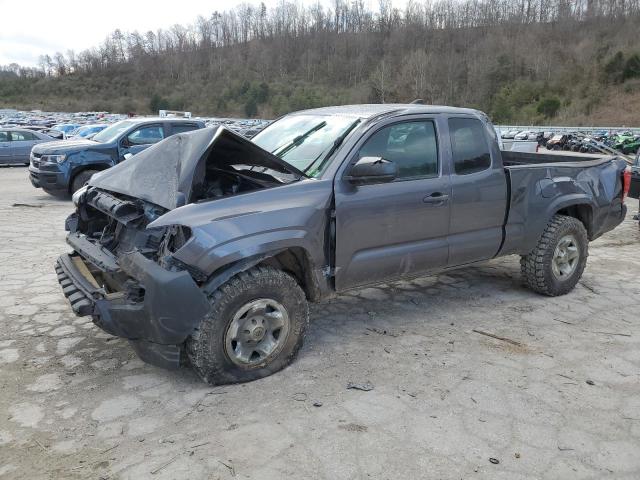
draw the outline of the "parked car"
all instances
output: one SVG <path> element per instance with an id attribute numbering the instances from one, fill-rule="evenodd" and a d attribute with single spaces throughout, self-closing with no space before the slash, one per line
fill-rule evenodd
<path id="1" fill-rule="evenodd" d="M 53 130 L 57 130 L 61 132 L 65 135 L 65 137 L 75 130 L 81 126 L 82 125 L 72 123 L 68 123 L 66 124 L 58 124 L 54 125 L 51 127 Z"/>
<path id="2" fill-rule="evenodd" d="M 546 147 L 547 145 L 548 140 L 554 136 L 554 132 L 550 131 L 545 131 L 540 133 L 537 138 L 538 144 L 541 146 Z"/>
<path id="3" fill-rule="evenodd" d="M 517 135 L 521 132 L 518 130 L 511 130 L 502 134 L 502 138 L 505 139 L 514 139 L 516 135 Z"/>
<path id="4" fill-rule="evenodd" d="M 23 164 L 28 165 L 31 150 L 33 146 L 40 143 L 49 142 L 54 139 L 42 133 L 22 128 L 0 128 L 0 164 Z"/>
<path id="5" fill-rule="evenodd" d="M 537 142 L 538 132 L 532 131 L 531 131 L 524 131 L 519 133 L 514 136 L 514 140 L 536 140 Z"/>
<path id="6" fill-rule="evenodd" d="M 515 141 L 517 140 L 511 141 L 507 140 L 504 144 L 504 150 L 515 152 L 523 152 L 534 153 L 538 151 L 539 146 L 537 141 L 531 141 L 527 140 Z"/>
<path id="7" fill-rule="evenodd" d="M 66 137 L 69 139 L 76 139 L 83 138 L 90 139 L 96 134 L 107 128 L 109 126 L 106 124 L 95 124 L 93 125 L 84 125 L 75 130 L 69 135 Z"/>
<path id="8" fill-rule="evenodd" d="M 111 167 L 167 137 L 177 133 L 204 128 L 204 122 L 195 120 L 174 118 L 141 118 L 120 121 L 98 133 L 90 140 L 85 139 L 61 141 L 39 145 L 31 151 L 30 179 L 33 186 L 52 194 L 60 194 L 73 193 L 85 184 L 94 173 Z"/>
<path id="9" fill-rule="evenodd" d="M 640 151 L 640 135 L 634 135 L 617 144 L 614 147 L 626 155 L 635 154 Z"/>
<path id="10" fill-rule="evenodd" d="M 594 138 L 590 136 L 586 136 L 582 138 L 577 151 L 584 153 L 601 153 L 600 146 L 601 144 Z"/>
<path id="11" fill-rule="evenodd" d="M 58 130 L 54 130 L 48 127 L 44 126 L 29 125 L 25 125 L 20 128 L 39 132 L 44 134 L 53 139 L 64 139 L 65 136 L 64 133 Z"/>
<path id="12" fill-rule="evenodd" d="M 566 134 L 555 134 L 546 142 L 546 148 L 550 150 L 563 150 L 568 141 L 571 137 Z"/>
<path id="13" fill-rule="evenodd" d="M 390 104 L 329 107 L 286 115 L 249 140 L 220 126 L 171 137 L 141 153 L 135 159 L 93 176 L 86 187 L 74 194 L 75 212 L 66 221 L 72 254 L 62 254 L 55 265 L 59 281 L 76 315 L 92 315 L 94 323 L 112 335 L 127 338 L 143 360 L 165 367 L 178 367 L 185 358 L 205 381 L 216 384 L 254 380 L 272 374 L 289 364 L 301 347 L 308 321 L 308 301 L 320 301 L 354 288 L 447 270 L 505 255 L 520 255 L 523 280 L 533 290 L 547 296 L 565 295 L 575 287 L 586 265 L 589 242 L 617 226 L 625 217 L 624 195 L 629 183 L 625 161 L 615 157 L 598 158 L 500 151 L 492 125 L 482 112 L 459 108 Z"/>
<path id="14" fill-rule="evenodd" d="M 570 151 L 579 152 L 583 142 L 584 136 L 579 134 L 569 134 L 566 142 L 563 147 L 563 150 Z"/>

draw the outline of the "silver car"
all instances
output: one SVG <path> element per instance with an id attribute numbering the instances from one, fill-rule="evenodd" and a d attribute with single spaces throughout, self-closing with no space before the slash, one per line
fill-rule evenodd
<path id="1" fill-rule="evenodd" d="M 49 136 L 39 132 L 20 128 L 0 128 L 0 164 L 24 164 L 28 165 L 31 149 L 35 144 L 54 141 L 55 139 Z"/>

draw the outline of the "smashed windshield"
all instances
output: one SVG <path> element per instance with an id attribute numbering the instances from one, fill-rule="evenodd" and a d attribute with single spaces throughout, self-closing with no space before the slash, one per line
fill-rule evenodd
<path id="1" fill-rule="evenodd" d="M 336 148 L 344 137 L 359 121 L 353 117 L 326 115 L 301 114 L 285 117 L 273 123 L 253 138 L 252 141 L 262 148 L 274 154 L 311 177 L 317 177 L 325 167 L 324 162 Z"/>

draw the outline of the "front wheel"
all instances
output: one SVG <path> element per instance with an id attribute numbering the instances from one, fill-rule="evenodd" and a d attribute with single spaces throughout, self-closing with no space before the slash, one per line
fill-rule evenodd
<path id="1" fill-rule="evenodd" d="M 303 339 L 308 323 L 308 307 L 304 292 L 293 277 L 286 273 L 271 267 L 256 267 L 246 272 L 240 273 L 218 289 L 210 298 L 211 309 L 195 332 L 186 341 L 186 351 L 192 366 L 202 379 L 208 383 L 218 385 L 251 381 L 268 376 L 286 367 L 295 357 L 303 343 Z"/>
<path id="2" fill-rule="evenodd" d="M 84 170 L 76 175 L 72 182 L 71 187 L 71 193 L 74 193 L 85 185 L 91 178 L 94 174 L 99 172 L 96 170 Z"/>
<path id="3" fill-rule="evenodd" d="M 588 255 L 588 237 L 585 227 L 577 218 L 561 215 L 555 215 L 547 226 L 533 251 L 526 255 L 521 257 L 521 272 L 526 285 L 531 289 L 539 293 L 550 296 L 564 295 L 572 290 L 580 279 L 584 270 Z"/>

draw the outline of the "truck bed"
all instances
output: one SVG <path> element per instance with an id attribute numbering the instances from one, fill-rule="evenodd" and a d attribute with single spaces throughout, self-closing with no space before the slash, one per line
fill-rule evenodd
<path id="1" fill-rule="evenodd" d="M 585 154 L 562 155 L 539 153 L 510 152 L 502 151 L 503 164 L 507 179 L 509 201 L 502 254 L 517 253 L 530 250 L 535 244 L 548 221 L 556 212 L 576 216 L 585 222 L 590 241 L 613 228 L 623 220 L 626 211 L 622 201 L 622 176 L 626 163 L 623 159 L 613 156 L 600 156 Z"/>
<path id="2" fill-rule="evenodd" d="M 598 161 L 596 164 L 590 163 L 589 166 L 599 164 L 609 160 L 614 157 L 604 155 L 565 153 L 561 154 L 549 153 L 535 153 L 512 151 L 503 151 L 501 153 L 504 166 L 508 167 L 510 166 L 531 165 L 542 164 L 565 163 L 576 163 L 582 166 L 582 162 L 589 162 Z"/>

